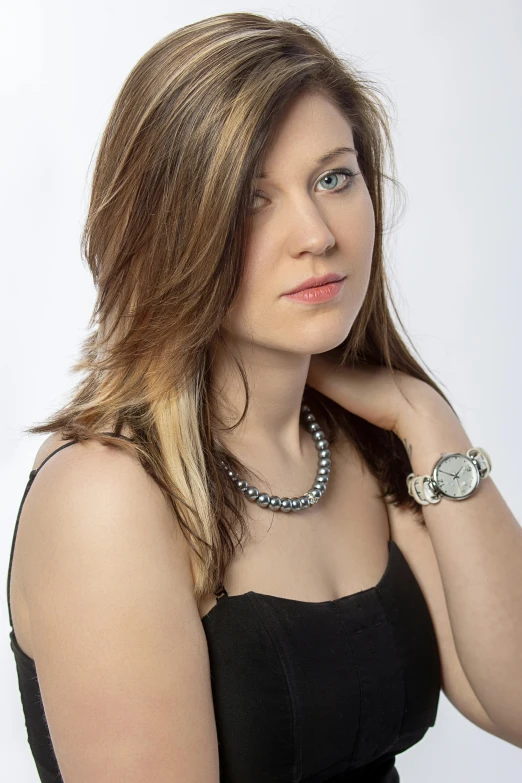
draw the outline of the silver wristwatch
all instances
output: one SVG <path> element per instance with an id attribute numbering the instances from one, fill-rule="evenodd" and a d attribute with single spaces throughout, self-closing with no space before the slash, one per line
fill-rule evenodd
<path id="1" fill-rule="evenodd" d="M 492 465 L 490 457 L 483 448 L 471 448 L 465 454 L 457 453 L 451 453 L 443 454 L 434 467 L 432 475 L 418 476 L 411 472 L 406 478 L 409 494 L 422 505 L 439 503 L 443 496 L 452 500 L 463 500 L 471 496 L 477 489 L 481 479 L 485 478 L 490 474 Z"/>

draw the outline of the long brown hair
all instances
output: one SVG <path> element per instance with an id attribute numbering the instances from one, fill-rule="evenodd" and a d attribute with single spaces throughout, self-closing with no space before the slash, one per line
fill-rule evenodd
<path id="1" fill-rule="evenodd" d="M 385 184 L 398 188 L 389 122 L 382 89 L 347 60 L 334 52 L 319 32 L 303 22 L 275 20 L 251 13 L 228 13 L 201 20 L 173 32 L 154 45 L 135 65 L 119 92 L 102 137 L 93 175 L 90 203 L 80 248 L 94 279 L 97 297 L 79 359 L 71 370 L 82 373 L 69 402 L 39 425 L 23 430 L 34 434 L 60 432 L 63 439 L 94 439 L 112 447 L 131 450 L 165 493 L 193 553 L 194 594 L 197 600 L 219 586 L 236 547 L 247 534 L 243 497 L 223 470 L 222 459 L 241 476 L 253 476 L 220 441 L 220 427 L 209 383 L 213 346 L 218 339 L 234 360 L 245 385 L 246 411 L 249 397 L 246 372 L 219 327 L 240 287 L 256 174 L 279 119 L 290 99 L 306 90 L 326 96 L 345 115 L 352 129 L 360 166 L 375 212 L 375 237 L 371 276 L 366 296 L 348 337 L 334 352 L 342 364 L 365 362 L 400 370 L 425 381 L 450 402 L 410 352 L 392 320 L 391 308 L 405 333 L 391 295 L 384 266 Z M 405 477 L 412 467 L 400 438 L 359 418 L 307 385 L 303 396 L 319 418 L 331 443 L 345 432 L 381 485 L 383 499 L 420 511 L 407 491 Z M 133 432 L 132 442 L 101 433 L 108 431 L 119 434 L 125 425 Z"/>

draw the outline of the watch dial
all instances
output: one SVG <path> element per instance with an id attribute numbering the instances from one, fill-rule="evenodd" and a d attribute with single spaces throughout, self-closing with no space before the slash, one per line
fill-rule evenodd
<path id="1" fill-rule="evenodd" d="M 450 454 L 444 456 L 437 464 L 434 470 L 434 479 L 441 492 L 446 496 L 455 499 L 465 498 L 470 495 L 475 488 L 479 480 L 479 474 L 477 469 L 471 460 L 467 456 L 459 454 Z"/>

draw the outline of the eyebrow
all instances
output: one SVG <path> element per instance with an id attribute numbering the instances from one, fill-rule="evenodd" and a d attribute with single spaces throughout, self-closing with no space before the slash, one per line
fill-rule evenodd
<path id="1" fill-rule="evenodd" d="M 354 153 L 357 157 L 358 151 L 351 147 L 338 147 L 326 153 L 320 157 L 317 161 L 316 165 L 323 164 L 340 155 L 346 153 Z M 270 176 L 268 174 L 261 172 L 257 178 L 267 178 Z"/>

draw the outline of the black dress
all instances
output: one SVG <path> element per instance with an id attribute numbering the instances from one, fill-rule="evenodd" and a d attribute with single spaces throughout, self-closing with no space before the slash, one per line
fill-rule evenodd
<path id="1" fill-rule="evenodd" d="M 395 756 L 420 741 L 436 720 L 441 684 L 440 660 L 433 624 L 422 591 L 398 545 L 392 539 L 388 542 L 388 564 L 377 586 L 330 601 L 308 602 L 251 592 L 229 597 L 224 588 L 217 592 L 217 603 L 202 619 L 208 646 L 219 753 L 220 783 L 394 783 L 400 779 L 395 765 Z M 46 722 L 34 661 L 21 650 L 14 634 L 9 598 L 9 584 L 16 534 L 22 506 L 37 472 L 54 453 L 73 444 L 73 440 L 54 450 L 30 476 L 20 505 L 14 531 L 7 584 L 11 648 L 14 654 L 29 744 L 42 783 L 62 783 Z"/>

